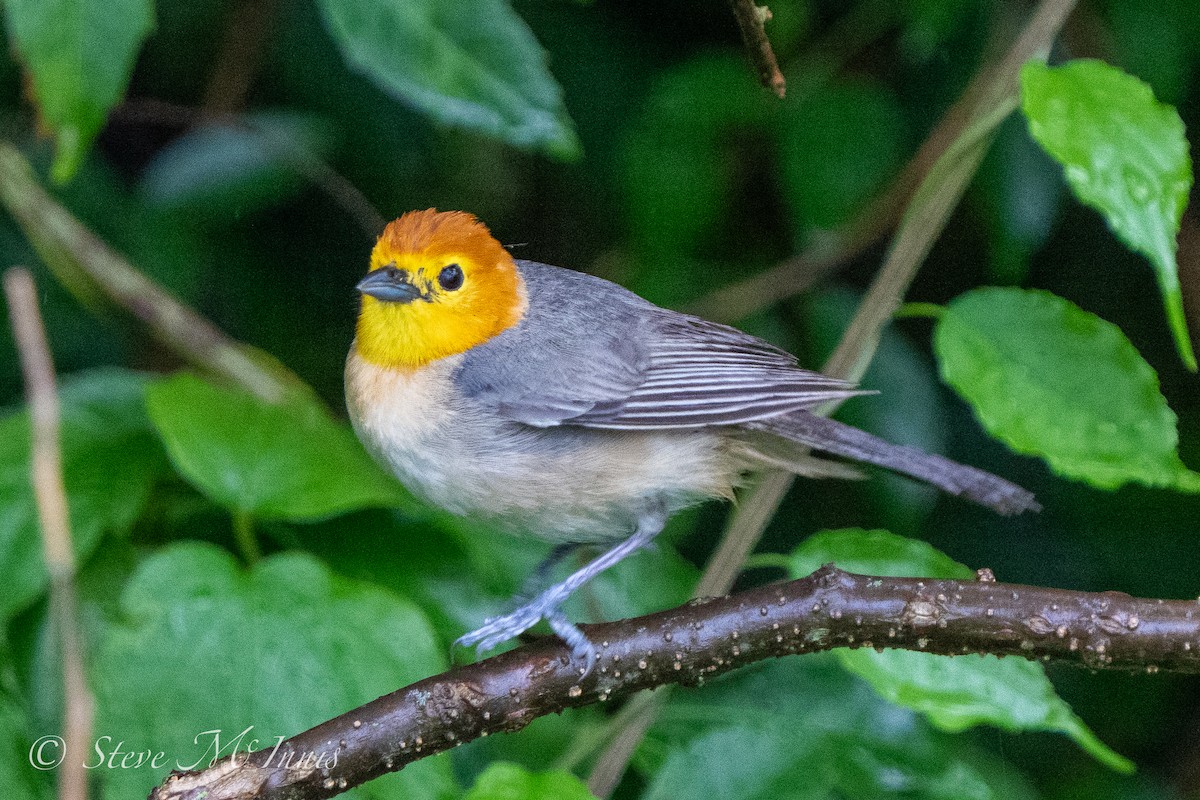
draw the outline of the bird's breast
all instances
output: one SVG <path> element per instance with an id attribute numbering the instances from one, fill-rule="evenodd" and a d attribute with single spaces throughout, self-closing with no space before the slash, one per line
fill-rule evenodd
<path id="1" fill-rule="evenodd" d="M 428 497 L 425 483 L 445 483 L 447 473 L 453 474 L 456 465 L 450 462 L 456 430 L 460 427 L 460 414 L 452 377 L 457 358 L 442 359 L 424 367 L 401 369 L 379 366 L 361 358 L 353 348 L 346 364 L 345 381 L 347 408 L 356 433 L 372 455 L 412 490 Z"/>
<path id="2" fill-rule="evenodd" d="M 395 370 L 374 365 L 351 354 L 346 369 L 347 406 L 357 433 L 372 454 L 413 492 L 446 511 L 487 517 L 549 539 L 565 541 L 604 541 L 626 535 L 643 504 L 652 499 L 675 509 L 706 496 L 727 495 L 738 473 L 720 436 L 712 431 L 632 432 L 591 429 L 568 425 L 540 428 L 508 420 L 459 392 L 454 379 L 459 357 L 444 359 L 417 370 Z"/>

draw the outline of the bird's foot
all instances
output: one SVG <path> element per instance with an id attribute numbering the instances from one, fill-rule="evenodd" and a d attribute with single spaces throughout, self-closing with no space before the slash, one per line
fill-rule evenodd
<path id="1" fill-rule="evenodd" d="M 585 675 L 592 669 L 596 659 L 596 650 L 579 628 L 567 619 L 560 608 L 569 595 L 572 588 L 565 583 L 552 586 L 532 601 L 503 616 L 489 619 L 484 626 L 461 637 L 455 641 L 454 646 L 475 647 L 479 656 L 501 644 L 520 635 L 544 618 L 551 628 L 571 649 L 573 657 L 585 661 Z"/>
<path id="2" fill-rule="evenodd" d="M 532 601 L 521 606 L 508 615 L 488 620 L 484 626 L 459 638 L 454 646 L 476 647 L 478 655 L 520 635 L 544 618 L 553 630 L 571 649 L 573 657 L 585 661 L 584 675 L 591 671 L 597 657 L 596 649 L 581 631 L 562 614 L 561 608 L 571 594 L 592 578 L 640 549 L 649 545 L 662 529 L 666 519 L 666 507 L 657 499 L 640 514 L 633 534 L 585 566 L 543 592 Z"/>

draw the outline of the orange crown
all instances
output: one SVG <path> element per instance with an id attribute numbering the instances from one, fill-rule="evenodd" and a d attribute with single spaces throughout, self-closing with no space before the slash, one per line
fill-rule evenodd
<path id="1" fill-rule="evenodd" d="M 370 268 L 397 267 L 420 292 L 420 299 L 409 302 L 387 302 L 364 295 L 357 326 L 356 349 L 362 358 L 377 365 L 394 368 L 413 368 L 468 350 L 516 324 L 523 317 L 527 304 L 522 279 L 510 254 L 473 215 L 459 211 L 441 212 L 432 209 L 409 212 L 387 225 L 372 252 Z M 437 276 L 449 265 L 457 265 L 463 274 L 461 285 L 449 288 L 440 284 Z"/>

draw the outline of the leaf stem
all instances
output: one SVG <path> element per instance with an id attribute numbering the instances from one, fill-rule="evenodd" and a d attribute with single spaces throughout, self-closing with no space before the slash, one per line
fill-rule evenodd
<path id="1" fill-rule="evenodd" d="M 902 305 L 894 314 L 894 318 L 919 318 L 940 319 L 945 312 L 945 308 L 939 304 L 924 302 L 909 302 Z"/>
<path id="2" fill-rule="evenodd" d="M 258 543 L 254 528 L 254 521 L 251 512 L 239 509 L 232 513 L 232 526 L 239 551 L 247 564 L 252 566 L 258 562 L 262 557 L 261 549 Z"/>

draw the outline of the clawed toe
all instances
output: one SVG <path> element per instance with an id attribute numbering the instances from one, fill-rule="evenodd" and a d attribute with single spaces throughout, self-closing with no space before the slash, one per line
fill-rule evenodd
<path id="1" fill-rule="evenodd" d="M 481 657 L 486 652 L 507 641 L 515 638 L 536 624 L 543 616 L 539 613 L 535 613 L 528 604 L 508 615 L 487 620 L 485 625 L 458 638 L 454 643 L 454 647 L 475 647 L 477 656 Z"/>
<path id="2" fill-rule="evenodd" d="M 595 663 L 597 655 L 595 648 L 581 631 L 555 606 L 549 606 L 540 600 L 524 606 L 507 615 L 491 619 L 483 626 L 458 638 L 454 643 L 454 647 L 474 647 L 478 657 L 505 642 L 515 638 L 526 631 L 542 619 L 546 619 L 554 633 L 570 647 L 574 658 L 584 661 L 585 667 L 584 675 L 590 672 Z"/>

